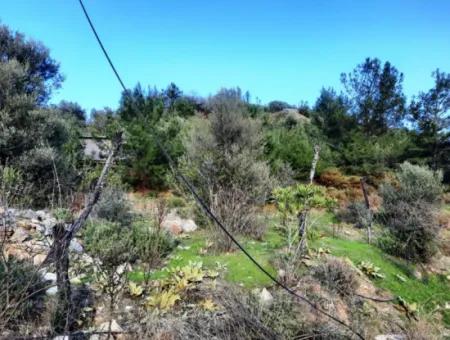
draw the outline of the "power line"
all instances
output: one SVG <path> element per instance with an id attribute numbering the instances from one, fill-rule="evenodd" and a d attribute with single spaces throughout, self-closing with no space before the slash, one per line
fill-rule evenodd
<path id="1" fill-rule="evenodd" d="M 92 31 L 94 34 L 98 43 L 102 50 L 109 64 L 113 71 L 121 86 L 126 93 L 127 89 L 124 84 L 112 61 L 101 40 L 92 22 L 84 5 L 82 0 L 78 0 L 81 6 L 83 11 Z"/>
<path id="2" fill-rule="evenodd" d="M 174 161 L 163 145 L 159 140 L 158 136 L 155 133 L 154 137 L 156 143 L 163 153 L 176 177 L 185 185 L 194 198 L 211 220 L 217 224 L 220 228 L 232 241 L 247 257 L 250 261 L 272 281 L 277 285 L 295 297 L 305 302 L 313 308 L 337 323 L 343 326 L 360 338 L 364 340 L 363 336 L 349 325 L 343 321 L 323 310 L 314 303 L 305 297 L 299 294 L 281 282 L 276 278 L 257 261 L 236 239 L 210 209 L 203 199 L 202 199 L 188 179 L 178 170 Z M 82 8 L 84 14 L 101 48 L 117 79 L 124 90 L 125 94 L 129 93 L 122 80 L 106 50 L 91 20 L 82 0 L 78 0 Z"/>

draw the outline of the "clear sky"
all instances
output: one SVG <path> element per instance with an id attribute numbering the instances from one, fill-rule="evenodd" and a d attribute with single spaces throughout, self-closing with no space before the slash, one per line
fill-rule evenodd
<path id="1" fill-rule="evenodd" d="M 238 86 L 251 92 L 253 102 L 257 97 L 264 103 L 277 98 L 296 105 L 303 100 L 313 104 L 322 86 L 332 86 L 340 90 L 339 74 L 351 70 L 367 56 L 388 60 L 405 74 L 404 89 L 408 97 L 432 86 L 431 72 L 438 67 L 443 71 L 450 72 L 450 0 L 380 0 L 376 1 L 290 0 L 243 0 L 182 0 L 85 0 L 85 4 L 126 85 L 131 87 L 138 83 L 164 88 L 173 81 L 187 94 L 209 95 L 222 87 Z M 0 21 L 35 39 L 40 40 L 51 49 L 52 56 L 61 63 L 61 69 L 66 78 L 62 88 L 53 99 L 54 103 L 62 99 L 78 102 L 88 110 L 105 106 L 117 107 L 121 90 L 98 47 L 76 0 L 0 0 Z"/>

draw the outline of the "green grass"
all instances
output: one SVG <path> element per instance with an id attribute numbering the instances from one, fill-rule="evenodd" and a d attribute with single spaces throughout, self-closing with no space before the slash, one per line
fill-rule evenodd
<path id="1" fill-rule="evenodd" d="M 202 262 L 206 268 L 214 269 L 217 268 L 217 263 L 225 267 L 223 277 L 227 281 L 241 285 L 248 288 L 263 287 L 270 286 L 273 282 L 263 273 L 239 250 L 228 253 L 219 253 L 217 254 L 210 250 L 205 254 L 201 254 L 200 250 L 205 247 L 208 239 L 206 231 L 197 231 L 188 238 L 182 240 L 181 244 L 177 247 L 171 255 L 165 267 L 169 268 L 186 265 L 190 262 Z M 262 241 L 257 241 L 241 238 L 241 241 L 244 246 L 259 262 L 263 267 L 267 269 L 270 273 L 275 274 L 275 270 L 270 262 L 277 248 L 281 247 L 283 241 L 280 235 L 271 227 Z M 143 273 L 138 271 L 133 271 L 129 276 L 131 280 L 139 282 L 143 280 Z M 152 280 L 164 277 L 168 273 L 163 270 L 155 271 L 151 276 Z"/>
<path id="2" fill-rule="evenodd" d="M 313 248 L 328 248 L 334 256 L 348 258 L 356 265 L 363 261 L 369 261 L 380 268 L 381 273 L 385 275 L 384 279 L 373 280 L 375 285 L 390 292 L 395 296 L 400 296 L 410 303 L 417 302 L 420 308 L 426 311 L 430 311 L 438 304 L 450 301 L 450 283 L 444 276 L 431 275 L 420 280 L 414 277 L 414 266 L 400 259 L 387 255 L 377 247 L 358 240 L 331 237 L 332 233 L 331 224 L 335 223 L 335 218 L 333 214 L 324 212 L 314 212 L 310 220 L 315 222 L 313 228 L 317 231 L 317 238 L 311 240 L 309 245 Z M 207 268 L 216 269 L 218 263 L 226 268 L 220 276 L 229 282 L 241 285 L 248 288 L 265 287 L 272 285 L 271 280 L 254 265 L 241 251 L 237 250 L 230 253 L 214 253 L 212 249 L 203 255 L 200 250 L 206 246 L 208 238 L 208 232 L 204 230 L 199 230 L 182 239 L 180 244 L 171 255 L 165 264 L 168 268 L 187 265 L 190 261 L 201 262 Z M 275 226 L 278 220 L 274 217 L 268 219 L 268 230 L 263 239 L 259 241 L 243 238 L 239 238 L 243 245 L 270 273 L 275 274 L 276 270 L 271 263 L 279 250 L 284 244 L 283 237 L 276 230 Z M 130 274 L 130 278 L 135 281 L 143 281 L 143 272 L 135 271 Z M 164 277 L 167 273 L 164 269 L 152 273 L 151 278 L 156 279 Z M 450 324 L 450 313 L 446 312 L 444 316 L 444 321 L 448 328 Z M 406 282 L 401 281 L 397 276 L 398 274 L 406 278 Z M 361 235 L 358 239 L 364 239 L 364 231 L 360 231 Z M 358 236 L 358 231 L 352 231 Z"/>
<path id="3" fill-rule="evenodd" d="M 385 275 L 385 279 L 380 279 L 374 280 L 375 285 L 389 291 L 396 296 L 400 296 L 410 303 L 415 302 L 426 311 L 432 310 L 436 304 L 441 304 L 444 302 L 450 302 L 450 282 L 444 276 L 434 275 L 430 275 L 419 280 L 413 276 L 414 266 L 403 261 L 383 253 L 381 249 L 363 242 L 353 241 L 338 238 L 324 237 L 314 242 L 311 246 L 316 248 L 321 247 L 330 249 L 331 253 L 335 256 L 349 258 L 356 266 L 362 261 L 369 261 L 380 268 L 380 272 Z M 450 313 L 446 312 L 444 315 L 444 320 L 447 326 L 450 326 Z M 396 275 L 398 274 L 406 278 L 406 282 L 402 282 Z"/>

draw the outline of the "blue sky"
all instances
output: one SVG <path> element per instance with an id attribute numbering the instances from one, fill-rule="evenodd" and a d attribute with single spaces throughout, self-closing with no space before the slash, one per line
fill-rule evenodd
<path id="1" fill-rule="evenodd" d="M 351 70 L 367 56 L 388 60 L 405 74 L 404 89 L 408 97 L 432 86 L 431 72 L 438 67 L 443 71 L 450 72 L 450 0 L 420 1 L 416 0 L 340 1 L 327 0 L 257 1 L 128 0 L 124 1 L 98 0 L 85 0 L 85 4 L 126 85 L 131 87 L 138 83 L 164 88 L 173 81 L 187 94 L 209 95 L 222 87 L 239 86 L 252 94 L 253 102 L 257 97 L 264 103 L 277 98 L 295 104 L 303 100 L 313 104 L 322 86 L 332 86 L 340 90 L 339 74 Z M 52 56 L 61 63 L 61 69 L 66 78 L 63 86 L 53 98 L 54 103 L 64 99 L 78 102 L 86 109 L 117 106 L 121 90 L 90 32 L 77 0 L 0 0 L 0 21 L 36 40 L 40 40 L 51 49 Z"/>

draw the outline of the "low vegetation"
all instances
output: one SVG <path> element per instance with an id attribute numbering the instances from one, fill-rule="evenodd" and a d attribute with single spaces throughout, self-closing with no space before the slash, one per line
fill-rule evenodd
<path id="1" fill-rule="evenodd" d="M 450 334 L 450 274 L 448 266 L 448 186 L 450 179 L 448 150 L 450 75 L 437 70 L 433 73 L 434 87 L 408 101 L 402 91 L 403 74 L 390 63 L 371 57 L 340 78 L 346 90 L 339 95 L 334 89 L 323 89 L 315 105 L 294 106 L 275 99 L 267 105 L 250 103 L 250 95 L 238 88 L 222 89 L 207 99 L 185 95 L 173 82 L 165 90 L 135 88 L 122 94 L 118 110 L 94 110 L 89 116 L 77 103 L 48 104 L 53 92 L 62 84 L 62 74 L 48 49 L 1 24 L 0 39 L 0 338 L 51 337 L 76 332 L 99 332 L 108 337 L 162 339 L 346 339 L 357 336 L 369 339 L 381 334 L 431 339 Z M 309 301 L 305 304 L 288 294 L 246 256 L 232 240 L 208 218 L 192 196 L 193 187 L 207 207 L 247 251 L 273 277 Z M 91 141 L 100 152 L 97 158 L 87 151 Z M 171 165 L 156 140 L 161 142 L 175 163 Z M 180 174 L 192 185 L 189 189 L 179 181 Z M 371 226 L 372 238 L 368 243 L 365 229 Z"/>

